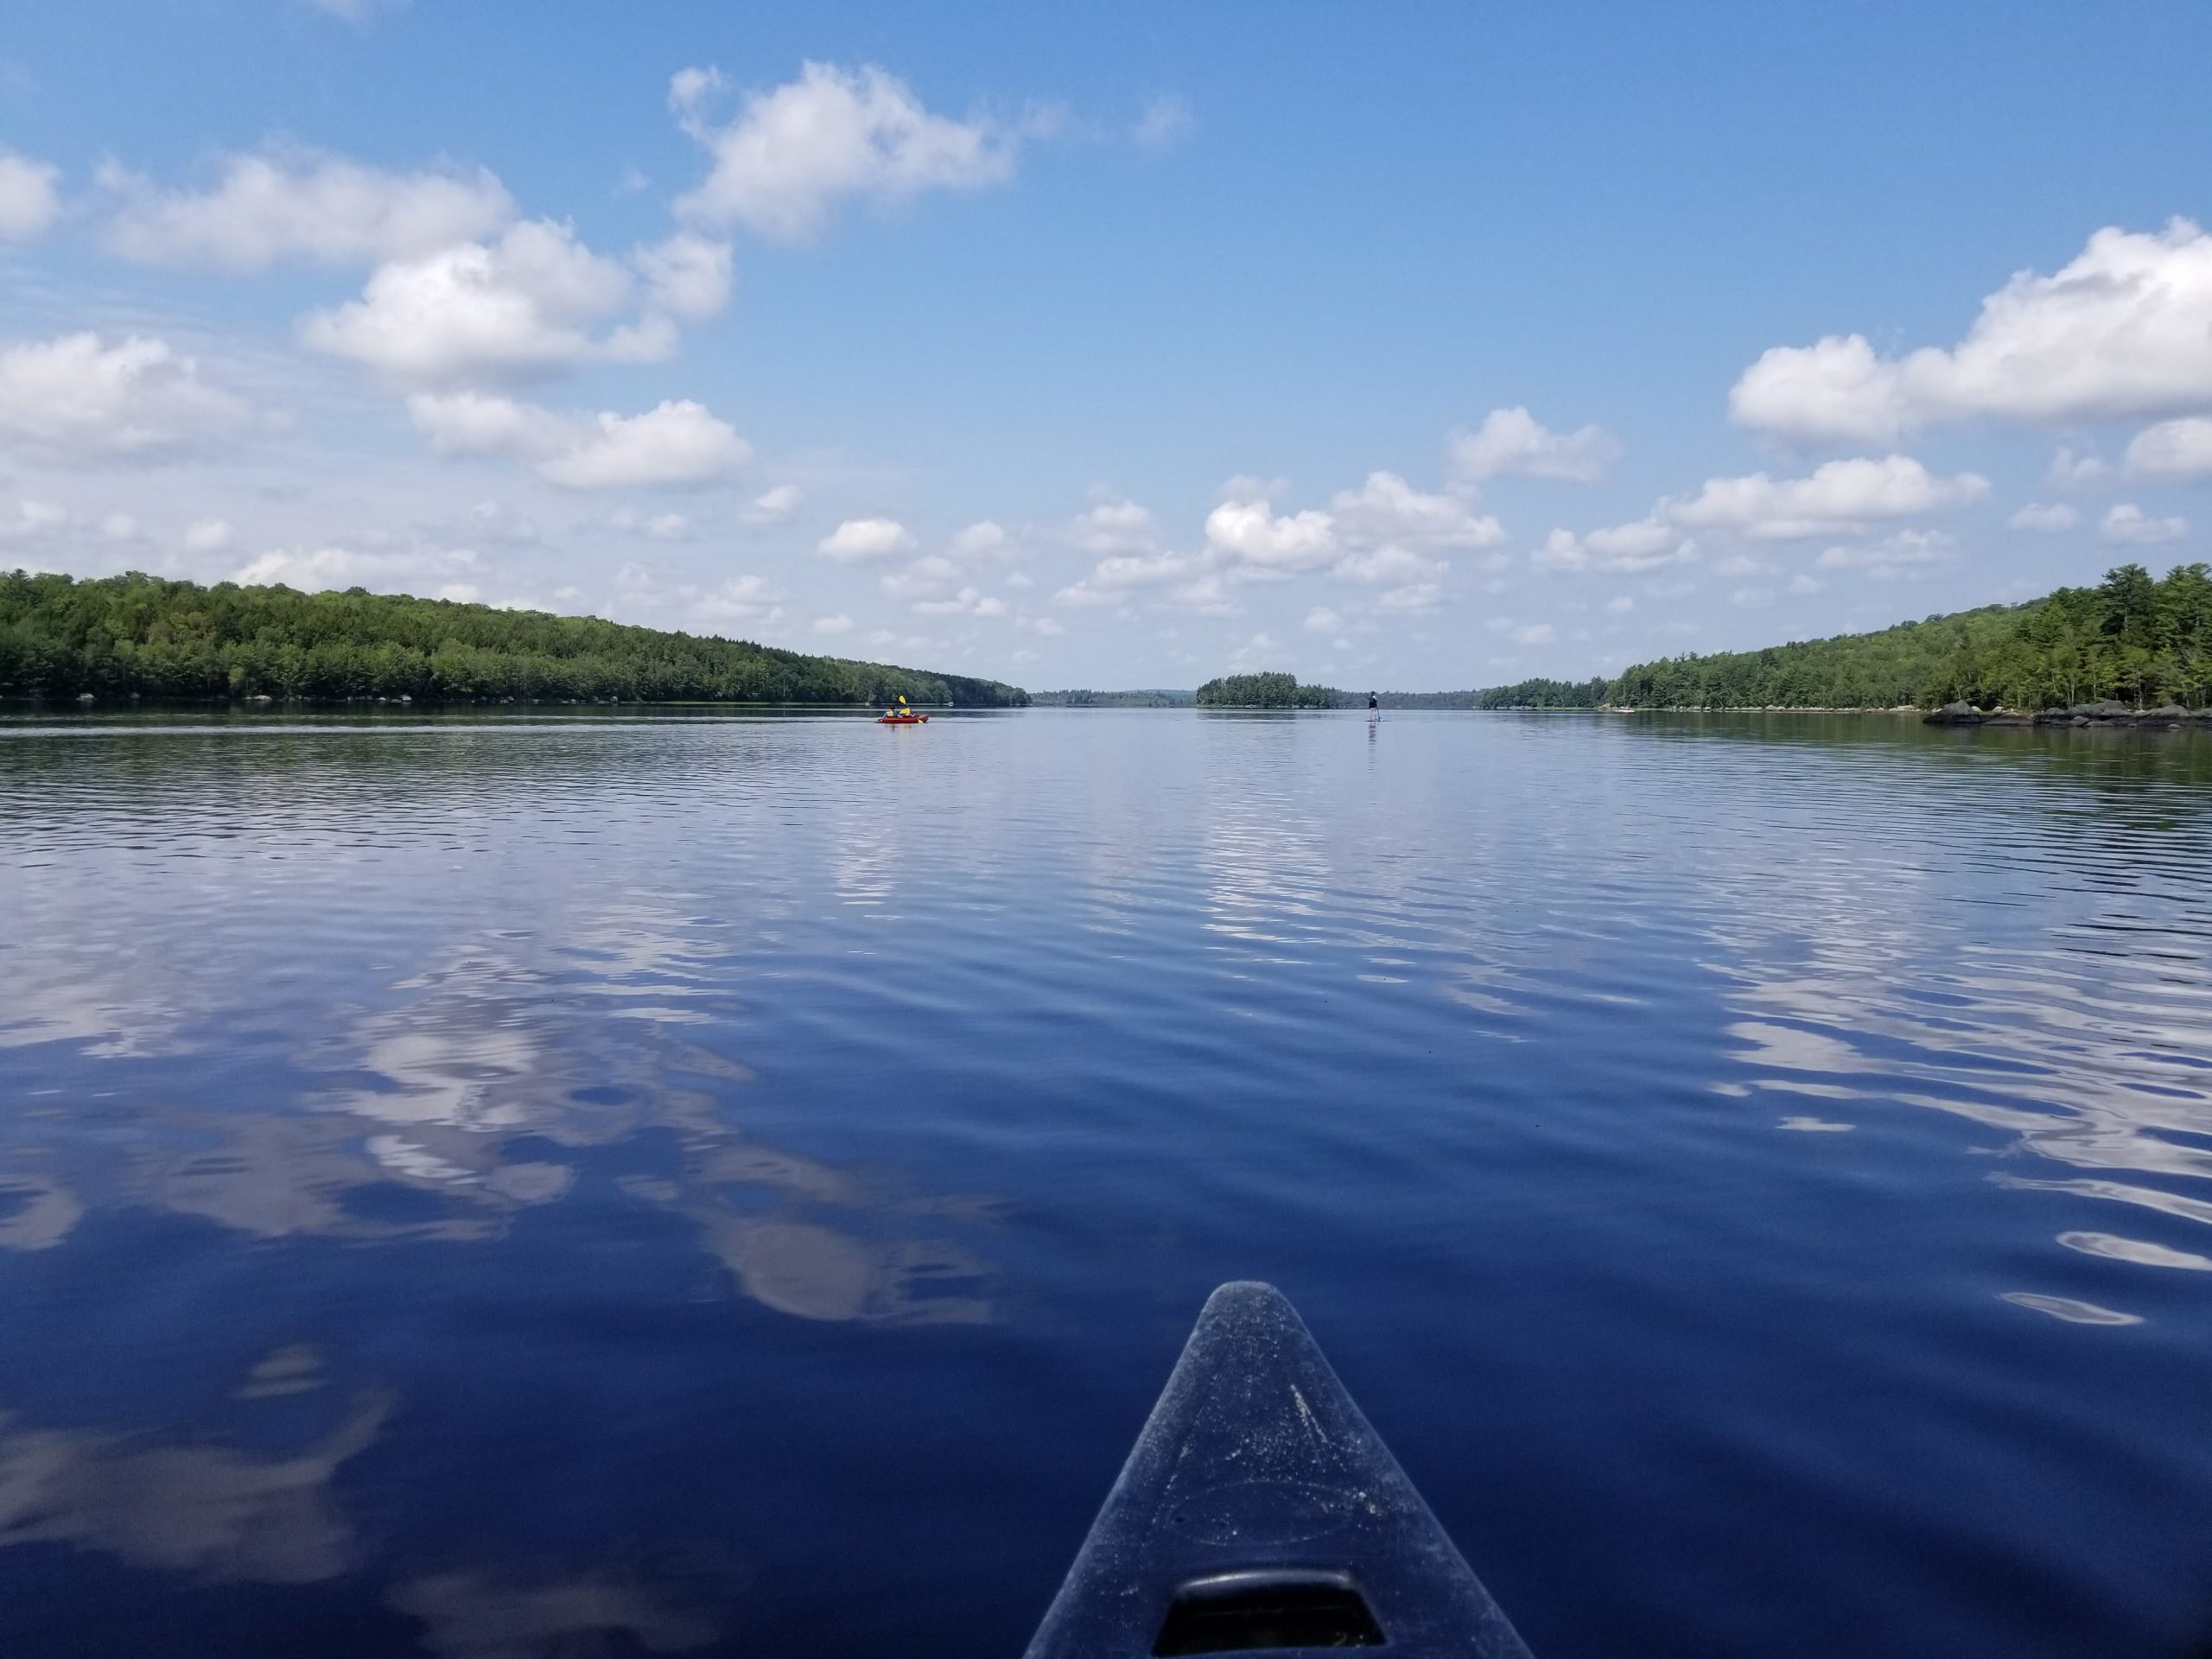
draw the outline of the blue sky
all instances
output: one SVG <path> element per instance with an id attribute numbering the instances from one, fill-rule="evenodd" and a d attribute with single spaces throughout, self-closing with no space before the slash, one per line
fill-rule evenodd
<path id="1" fill-rule="evenodd" d="M 2202 556 L 2212 460 L 2210 9 L 2183 6 L 1808 6 L 986 7 L 542 4 L 526 13 L 448 0 L 85 0 L 16 11 L 0 45 L 0 564 L 449 593 L 1061 685 L 1188 685 L 1230 667 L 1279 667 L 1357 687 L 1451 688 L 1865 627 Z"/>

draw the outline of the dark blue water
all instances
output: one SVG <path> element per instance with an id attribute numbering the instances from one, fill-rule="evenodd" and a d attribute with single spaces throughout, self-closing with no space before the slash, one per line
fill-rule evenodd
<path id="1" fill-rule="evenodd" d="M 1053 1592 L 1210 1287 L 1232 1276 L 1279 1282 L 1539 1656 L 2166 1656 L 2212 1628 L 2212 743 L 2104 734 L 1939 733 L 1892 720 L 1301 715 L 1029 711 L 888 731 L 849 719 L 6 721 L 0 725 L 0 1654 L 16 1655 L 1014 1655 Z"/>

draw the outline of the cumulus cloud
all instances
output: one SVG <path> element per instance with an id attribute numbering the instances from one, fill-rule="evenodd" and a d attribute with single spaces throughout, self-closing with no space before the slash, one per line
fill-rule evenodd
<path id="1" fill-rule="evenodd" d="M 450 456 L 505 454 L 542 460 L 559 452 L 570 437 L 571 423 L 552 411 L 501 395 L 466 391 L 448 393 L 416 393 L 406 400 L 410 420 L 438 454 Z"/>
<path id="2" fill-rule="evenodd" d="M 499 395 L 467 391 L 441 394 L 417 393 L 408 400 L 410 416 L 438 453 L 451 455 L 505 454 L 534 462 L 540 477 L 571 489 L 694 486 L 728 480 L 750 460 L 751 448 L 734 430 L 696 401 L 671 399 L 633 416 L 603 411 L 588 418 L 568 416 Z"/>
<path id="3" fill-rule="evenodd" d="M 2009 528 L 2047 533 L 2056 533 L 2070 529 L 2078 522 L 2079 513 L 2070 505 L 2031 503 L 2022 507 L 2006 521 Z"/>
<path id="4" fill-rule="evenodd" d="M 1594 569 L 1617 574 L 1639 574 L 1694 562 L 1698 556 L 1696 543 L 1675 527 L 1652 518 L 1620 525 L 1599 529 L 1580 536 L 1562 529 L 1554 529 L 1531 559 L 1538 568 L 1565 570 Z"/>
<path id="5" fill-rule="evenodd" d="M 1826 462 L 1807 478 L 1777 480 L 1763 472 L 1745 476 L 1708 480 L 1697 497 L 1662 503 L 1663 516 L 1680 525 L 1727 531 L 1756 540 L 1796 539 L 1963 505 L 1987 494 L 1988 480 L 1969 473 L 1946 480 L 1935 476 L 1916 459 L 1894 454 L 1881 459 L 1859 458 Z"/>
<path id="6" fill-rule="evenodd" d="M 1858 569 L 1878 576 L 1890 575 L 1936 563 L 1949 556 L 1956 540 L 1946 532 L 1904 529 L 1872 542 L 1833 545 L 1822 550 L 1815 562 L 1821 569 Z"/>
<path id="7" fill-rule="evenodd" d="M 119 460 L 159 460 L 204 448 L 231 434 L 248 419 L 248 409 L 240 400 L 202 381 L 195 360 L 177 353 L 162 340 L 133 334 L 111 345 L 88 332 L 0 347 L 0 435 L 52 459 L 77 463 Z"/>
<path id="8" fill-rule="evenodd" d="M 718 265 L 709 245 L 664 244 L 639 254 L 646 276 L 646 309 L 622 326 L 613 326 L 638 297 L 639 282 L 629 265 L 591 251 L 566 225 L 540 220 L 513 224 L 496 241 L 464 243 L 380 266 L 367 281 L 361 299 L 310 315 L 302 323 L 302 337 L 313 347 L 354 360 L 403 383 L 432 386 L 522 380 L 560 372 L 592 360 L 648 360 L 665 356 L 674 345 L 673 315 L 694 316 L 709 296 L 727 295 L 727 260 Z"/>
<path id="9" fill-rule="evenodd" d="M 2187 521 L 2178 517 L 2155 518 L 2145 514 L 2139 506 L 2131 502 L 2114 505 L 2103 519 L 2100 531 L 2105 541 L 2117 544 L 2152 545 L 2173 541 L 2186 534 L 2188 528 Z"/>
<path id="10" fill-rule="evenodd" d="M 1326 607 L 1318 606 L 1310 610 L 1302 625 L 1307 631 L 1332 635 L 1341 632 L 1344 626 L 1344 619 L 1337 611 Z"/>
<path id="11" fill-rule="evenodd" d="M 385 591 L 408 591 L 463 601 L 474 598 L 476 588 L 467 578 L 475 574 L 476 555 L 467 550 L 422 548 L 395 551 L 366 551 L 332 543 L 321 546 L 279 547 L 261 553 L 234 572 L 231 579 L 244 586 L 285 585 L 313 593 L 358 585 Z"/>
<path id="12" fill-rule="evenodd" d="M 1009 613 L 1009 608 L 1001 599 L 983 594 L 973 585 L 966 585 L 953 594 L 941 598 L 915 601 L 911 607 L 916 613 L 925 615 L 965 615 L 987 619 L 1004 617 Z"/>
<path id="13" fill-rule="evenodd" d="M 777 525 L 790 522 L 796 515 L 804 499 L 803 492 L 795 485 L 785 484 L 774 486 L 755 498 L 742 510 L 741 516 L 747 524 L 760 526 Z"/>
<path id="14" fill-rule="evenodd" d="M 2156 480 L 2193 481 L 2212 477 L 2212 420 L 2200 416 L 2167 421 L 2141 430 L 2130 442 L 2123 460 L 2129 475 Z"/>
<path id="15" fill-rule="evenodd" d="M 696 486 L 726 480 L 749 461 L 751 448 L 734 429 L 695 400 L 666 400 L 647 411 L 628 417 L 601 412 L 584 436 L 541 465 L 539 472 L 554 483 L 575 489 Z"/>
<path id="16" fill-rule="evenodd" d="M 1332 515 L 1344 541 L 1350 546 L 1397 544 L 1417 547 L 1480 549 L 1497 545 L 1506 539 L 1506 533 L 1495 517 L 1475 515 L 1467 501 L 1458 495 L 1420 493 L 1398 474 L 1380 471 L 1370 474 L 1359 491 L 1341 491 L 1332 501 Z"/>
<path id="17" fill-rule="evenodd" d="M 1100 498 L 1072 522 L 1066 535 L 1071 544 L 1085 552 L 1101 556 L 1149 551 L 1157 545 L 1157 533 L 1152 512 L 1142 505 L 1122 497 L 1110 495 Z"/>
<path id="18" fill-rule="evenodd" d="M 207 518 L 196 521 L 188 525 L 182 538 L 187 552 L 200 554 L 219 552 L 229 548 L 236 538 L 233 528 L 227 521 L 219 518 Z"/>
<path id="19" fill-rule="evenodd" d="M 1006 556 L 1015 550 L 1013 539 L 1001 525 L 992 520 L 980 520 L 967 525 L 952 538 L 950 547 L 955 556 L 973 561 L 985 561 Z"/>
<path id="20" fill-rule="evenodd" d="M 816 633 L 824 635 L 840 635 L 851 632 L 855 625 L 850 615 L 840 613 L 816 618 L 811 626 Z"/>
<path id="21" fill-rule="evenodd" d="M 1282 647 L 1263 631 L 1253 635 L 1231 650 L 1228 658 L 1228 664 L 1233 671 L 1246 671 L 1266 667 L 1270 660 L 1281 652 Z"/>
<path id="22" fill-rule="evenodd" d="M 1056 602 L 1079 607 L 1096 607 L 1124 603 L 1133 590 L 1189 581 L 1199 573 L 1193 561 L 1179 554 L 1112 554 L 1098 561 L 1090 572 L 1077 582 L 1062 588 L 1054 596 Z"/>
<path id="23" fill-rule="evenodd" d="M 1789 440 L 1888 444 L 1930 424 L 1978 416 L 2029 422 L 2091 421 L 2183 414 L 2212 406 L 2212 238 L 2187 219 L 2175 219 L 2159 233 L 2100 229 L 2075 259 L 2052 276 L 2023 270 L 1986 299 L 1966 338 L 1952 349 L 1925 347 L 1897 358 L 1880 355 L 1863 334 L 1828 335 L 1811 346 L 1772 347 L 1746 370 L 1729 395 L 1732 418 L 1751 429 Z"/>
<path id="24" fill-rule="evenodd" d="M 732 285 L 732 251 L 728 243 L 683 232 L 637 251 L 631 261 L 645 283 L 648 310 L 684 322 L 698 322 L 717 315 L 728 302 Z"/>
<path id="25" fill-rule="evenodd" d="M 416 257 L 493 232 L 514 218 L 514 203 L 499 181 L 486 168 L 449 168 L 394 173 L 325 153 L 296 150 L 229 156 L 215 184 L 203 191 L 162 191 L 140 176 L 111 165 L 100 170 L 100 183 L 122 199 L 105 235 L 112 251 L 144 264 L 251 271 L 292 260 L 325 265 L 366 264 Z"/>
<path id="26" fill-rule="evenodd" d="M 1205 528 L 1207 546 L 1212 552 L 1250 574 L 1284 575 L 1324 568 L 1336 560 L 1339 550 L 1332 515 L 1314 509 L 1276 516 L 1265 496 L 1254 495 L 1223 502 L 1208 515 Z"/>
<path id="27" fill-rule="evenodd" d="M 1535 419 L 1526 407 L 1492 410 L 1476 431 L 1457 430 L 1452 435 L 1450 447 L 1454 470 L 1460 478 L 1474 483 L 1505 474 L 1586 482 L 1602 478 L 1622 452 L 1618 442 L 1597 425 L 1588 424 L 1571 433 L 1553 432 Z"/>
<path id="28" fill-rule="evenodd" d="M 45 234 L 59 214 L 58 168 L 0 146 L 0 241 L 31 241 Z"/>
<path id="29" fill-rule="evenodd" d="M 855 564 L 903 555 L 913 551 L 916 544 L 914 537 L 898 521 L 880 516 L 845 520 L 817 543 L 817 552 L 838 563 Z"/>
<path id="30" fill-rule="evenodd" d="M 810 60 L 797 80 L 746 96 L 736 118 L 719 129 L 707 124 L 699 111 L 721 79 L 714 70 L 681 70 L 671 83 L 671 100 L 685 128 L 710 154 L 709 175 L 677 203 L 678 211 L 695 224 L 743 226 L 772 240 L 798 243 L 818 234 L 844 199 L 894 205 L 931 190 L 972 189 L 1004 181 L 1014 169 L 1017 135 L 988 119 L 957 120 L 930 112 L 904 82 L 875 66 L 854 70 Z"/>

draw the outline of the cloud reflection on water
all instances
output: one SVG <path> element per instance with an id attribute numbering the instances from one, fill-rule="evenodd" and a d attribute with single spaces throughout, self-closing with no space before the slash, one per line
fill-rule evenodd
<path id="1" fill-rule="evenodd" d="M 359 1551 L 356 1535 L 327 1491 L 337 1470 L 374 1442 L 391 1408 L 388 1397 L 372 1397 L 357 1404 L 336 1430 L 292 1457 L 268 1458 L 222 1446 L 154 1442 L 93 1431 L 42 1429 L 18 1424 L 0 1413 L 0 1547 L 56 1541 L 111 1554 L 137 1566 L 212 1579 L 298 1584 L 335 1577 L 356 1566 Z"/>

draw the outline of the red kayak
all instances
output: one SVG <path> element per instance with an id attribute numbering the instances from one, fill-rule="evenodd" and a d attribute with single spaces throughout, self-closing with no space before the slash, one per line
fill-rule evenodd
<path id="1" fill-rule="evenodd" d="M 876 723 L 894 726 L 910 726 L 927 723 L 929 716 L 918 714 L 887 715 L 876 717 Z"/>

